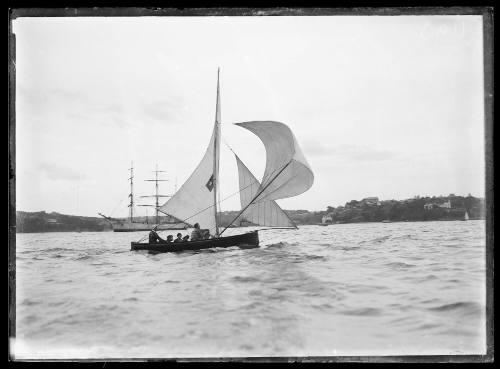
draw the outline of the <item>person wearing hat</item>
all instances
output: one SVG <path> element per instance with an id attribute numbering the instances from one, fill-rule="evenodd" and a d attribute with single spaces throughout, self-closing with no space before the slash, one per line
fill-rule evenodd
<path id="1" fill-rule="evenodd" d="M 153 244 L 158 243 L 159 236 L 157 235 L 156 231 L 157 227 L 156 226 L 150 231 L 149 236 L 149 241 L 150 245 L 152 242 Z"/>
<path id="2" fill-rule="evenodd" d="M 150 231 L 149 236 L 149 243 L 154 243 L 152 244 L 161 243 L 166 243 L 167 241 L 161 238 L 156 232 L 157 226 L 156 226 Z M 171 236 L 170 236 L 170 237 L 174 238 Z"/>

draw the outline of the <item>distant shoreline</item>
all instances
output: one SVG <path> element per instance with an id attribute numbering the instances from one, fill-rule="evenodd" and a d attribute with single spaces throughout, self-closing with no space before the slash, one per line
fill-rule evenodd
<path id="1" fill-rule="evenodd" d="M 435 220 L 418 220 L 398 221 L 382 222 L 378 221 L 356 222 L 332 223 L 324 224 L 320 223 L 314 224 L 297 224 L 298 228 L 305 226 L 337 226 L 349 224 L 369 224 L 382 223 L 386 224 L 393 223 L 414 223 L 423 222 L 427 223 L 432 222 L 459 222 L 464 221 L 459 219 L 439 219 Z M 16 234 L 49 233 L 86 233 L 91 232 L 98 233 L 113 232 L 113 229 L 106 229 L 104 230 L 53 230 L 31 231 L 24 231 L 22 232 L 16 231 Z M 232 229 L 241 228 L 248 228 L 253 226 L 237 226 L 233 227 L 229 227 Z M 484 218 L 478 218 L 476 219 L 470 219 L 467 221 L 475 221 L 480 220 L 484 221 Z M 134 233 L 147 232 L 145 231 L 138 231 L 134 232 L 125 232 L 128 233 Z M 172 230 L 172 232 L 178 232 L 173 230 Z"/>
<path id="2" fill-rule="evenodd" d="M 465 197 L 452 194 L 447 196 L 417 197 L 404 200 L 387 200 L 379 201 L 378 197 L 368 197 L 359 201 L 351 200 L 344 205 L 335 207 L 329 206 L 324 211 L 292 210 L 284 210 L 293 222 L 299 226 L 309 225 L 366 223 L 378 223 L 436 221 L 479 220 L 485 218 L 485 202 L 483 198 L 477 198 L 470 195 Z M 109 220 L 99 217 L 94 217 L 67 215 L 54 212 L 48 213 L 44 211 L 32 212 L 16 211 L 16 233 L 74 232 L 93 232 L 112 231 L 113 227 Z M 238 211 L 226 211 L 218 213 L 219 225 L 224 227 L 230 224 L 238 214 Z M 135 221 L 147 221 L 146 217 L 134 217 Z M 128 218 L 118 218 L 126 221 Z"/>

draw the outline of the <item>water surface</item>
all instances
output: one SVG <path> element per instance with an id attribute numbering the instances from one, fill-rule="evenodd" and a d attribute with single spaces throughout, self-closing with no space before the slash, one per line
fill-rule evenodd
<path id="1" fill-rule="evenodd" d="M 372 223 L 320 226 L 301 226 L 299 230 L 271 230 L 259 232 L 262 247 L 253 249 L 232 248 L 152 255 L 144 251 L 130 252 L 130 242 L 142 237 L 145 232 L 123 233 L 104 232 L 17 234 L 16 320 L 17 338 L 15 344 L 15 358 L 117 358 L 267 356 L 403 355 L 484 354 L 486 349 L 485 332 L 485 221 L 447 222 Z M 228 235 L 249 230 L 241 228 L 227 230 Z"/>

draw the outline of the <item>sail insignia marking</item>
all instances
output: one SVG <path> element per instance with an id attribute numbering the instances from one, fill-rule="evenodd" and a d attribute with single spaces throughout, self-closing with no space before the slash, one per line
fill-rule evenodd
<path id="1" fill-rule="evenodd" d="M 210 192 L 213 190 L 214 186 L 214 176 L 212 173 L 212 175 L 206 184 L 207 185 L 205 185 Z"/>

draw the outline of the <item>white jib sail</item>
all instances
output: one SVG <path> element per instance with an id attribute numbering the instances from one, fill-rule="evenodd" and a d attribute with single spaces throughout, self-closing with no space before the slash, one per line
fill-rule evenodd
<path id="1" fill-rule="evenodd" d="M 266 149 L 266 166 L 259 192 L 261 192 L 254 202 L 258 202 L 286 198 L 298 195 L 308 190 L 313 185 L 314 175 L 301 150 L 293 133 L 288 126 L 282 123 L 274 121 L 252 121 L 235 124 L 251 131 L 261 139 Z"/>
<path id="2" fill-rule="evenodd" d="M 257 225 L 263 226 L 280 227 L 296 227 L 295 225 L 287 215 L 274 200 L 264 201 L 249 205 L 239 218 Z M 241 208 L 244 209 L 252 200 L 258 192 L 260 184 L 256 178 L 239 158 L 235 153 L 235 157 L 237 162 L 239 178 L 240 198 Z"/>

